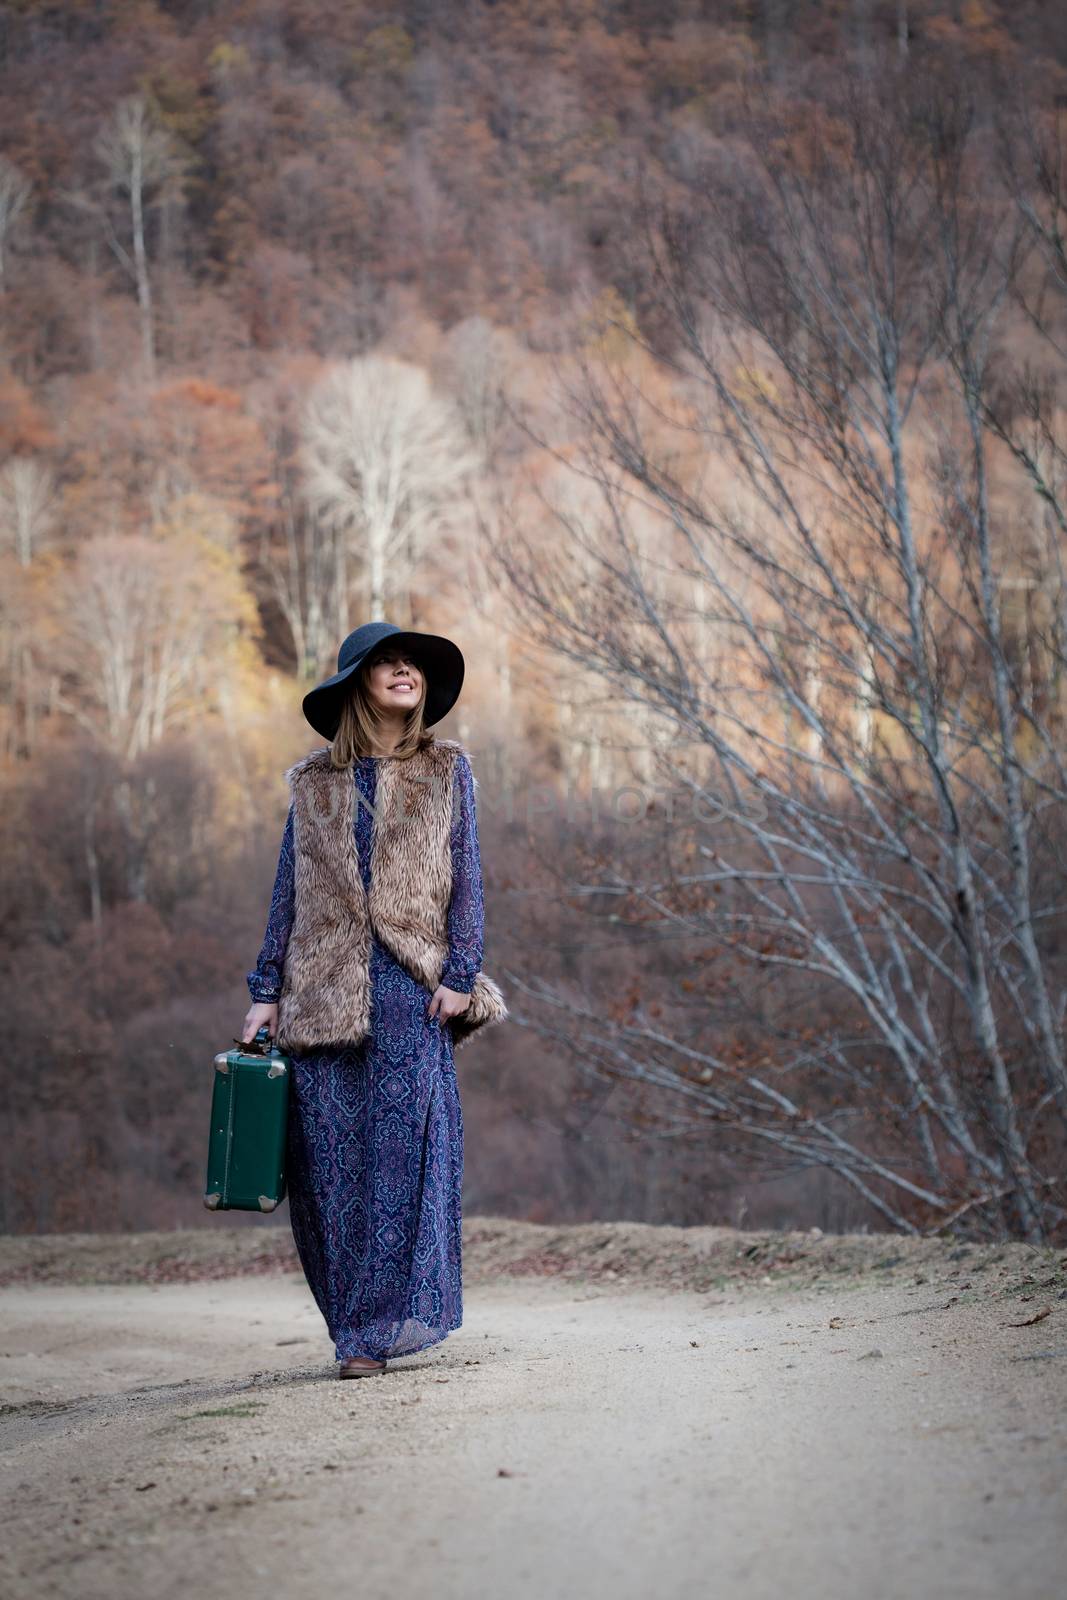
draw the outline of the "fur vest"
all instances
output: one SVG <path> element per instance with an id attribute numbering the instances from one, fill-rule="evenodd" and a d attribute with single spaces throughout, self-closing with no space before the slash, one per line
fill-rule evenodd
<path id="1" fill-rule="evenodd" d="M 438 985 L 449 953 L 447 920 L 452 884 L 450 837 L 453 818 L 453 784 L 456 759 L 468 753 L 455 740 L 437 740 L 432 746 L 405 760 L 384 760 L 378 764 L 369 895 L 363 886 L 355 834 L 356 783 L 352 768 L 333 769 L 328 747 L 313 751 L 286 772 L 294 805 L 295 899 L 294 916 L 284 962 L 277 1026 L 278 1047 L 298 1052 L 357 1044 L 367 1036 L 371 1023 L 370 950 L 373 935 L 427 991 L 427 1004 Z M 466 1009 L 449 1022 L 455 1048 L 484 1026 L 503 1020 L 508 1014 L 501 991 L 491 978 L 479 971 Z"/>

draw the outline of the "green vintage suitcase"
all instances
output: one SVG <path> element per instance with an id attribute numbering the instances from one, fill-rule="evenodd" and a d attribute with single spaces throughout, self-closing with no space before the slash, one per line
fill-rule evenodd
<path id="1" fill-rule="evenodd" d="M 260 1028 L 254 1041 L 216 1056 L 204 1205 L 211 1210 L 239 1209 L 272 1212 L 286 1195 L 285 1158 L 290 1076 L 290 1060 L 272 1044 L 267 1027 Z"/>

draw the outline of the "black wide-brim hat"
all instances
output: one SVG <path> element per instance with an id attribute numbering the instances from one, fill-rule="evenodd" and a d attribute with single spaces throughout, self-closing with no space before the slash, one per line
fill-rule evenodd
<path id="1" fill-rule="evenodd" d="M 344 640 L 338 654 L 338 672 L 308 692 L 302 703 L 304 715 L 316 732 L 331 741 L 335 738 L 344 702 L 352 690 L 351 680 L 374 649 L 386 641 L 394 648 L 407 649 L 422 671 L 426 682 L 424 722 L 428 727 L 440 721 L 458 700 L 463 684 L 465 665 L 462 653 L 452 641 L 444 637 L 413 631 L 404 631 L 387 621 L 364 623 Z"/>

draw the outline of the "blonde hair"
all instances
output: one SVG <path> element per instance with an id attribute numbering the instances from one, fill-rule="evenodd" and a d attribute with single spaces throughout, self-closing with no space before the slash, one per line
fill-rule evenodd
<path id="1" fill-rule="evenodd" d="M 331 765 L 336 768 L 347 767 L 364 755 L 374 754 L 378 735 L 386 719 L 372 702 L 367 694 L 370 666 L 375 654 L 373 650 L 352 678 L 350 691 L 343 703 L 336 733 L 331 744 Z M 406 713 L 403 732 L 392 755 L 399 759 L 406 759 L 435 743 L 435 735 L 424 724 L 427 682 L 423 671 L 423 687 L 417 704 Z"/>

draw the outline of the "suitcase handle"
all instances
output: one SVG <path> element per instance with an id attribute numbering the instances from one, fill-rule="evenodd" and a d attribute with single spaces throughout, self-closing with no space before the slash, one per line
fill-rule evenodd
<path id="1" fill-rule="evenodd" d="M 271 1054 L 273 1047 L 273 1041 L 267 1024 L 263 1024 L 258 1030 L 253 1040 L 249 1042 L 234 1038 L 234 1042 L 246 1053 L 267 1056 Z"/>

